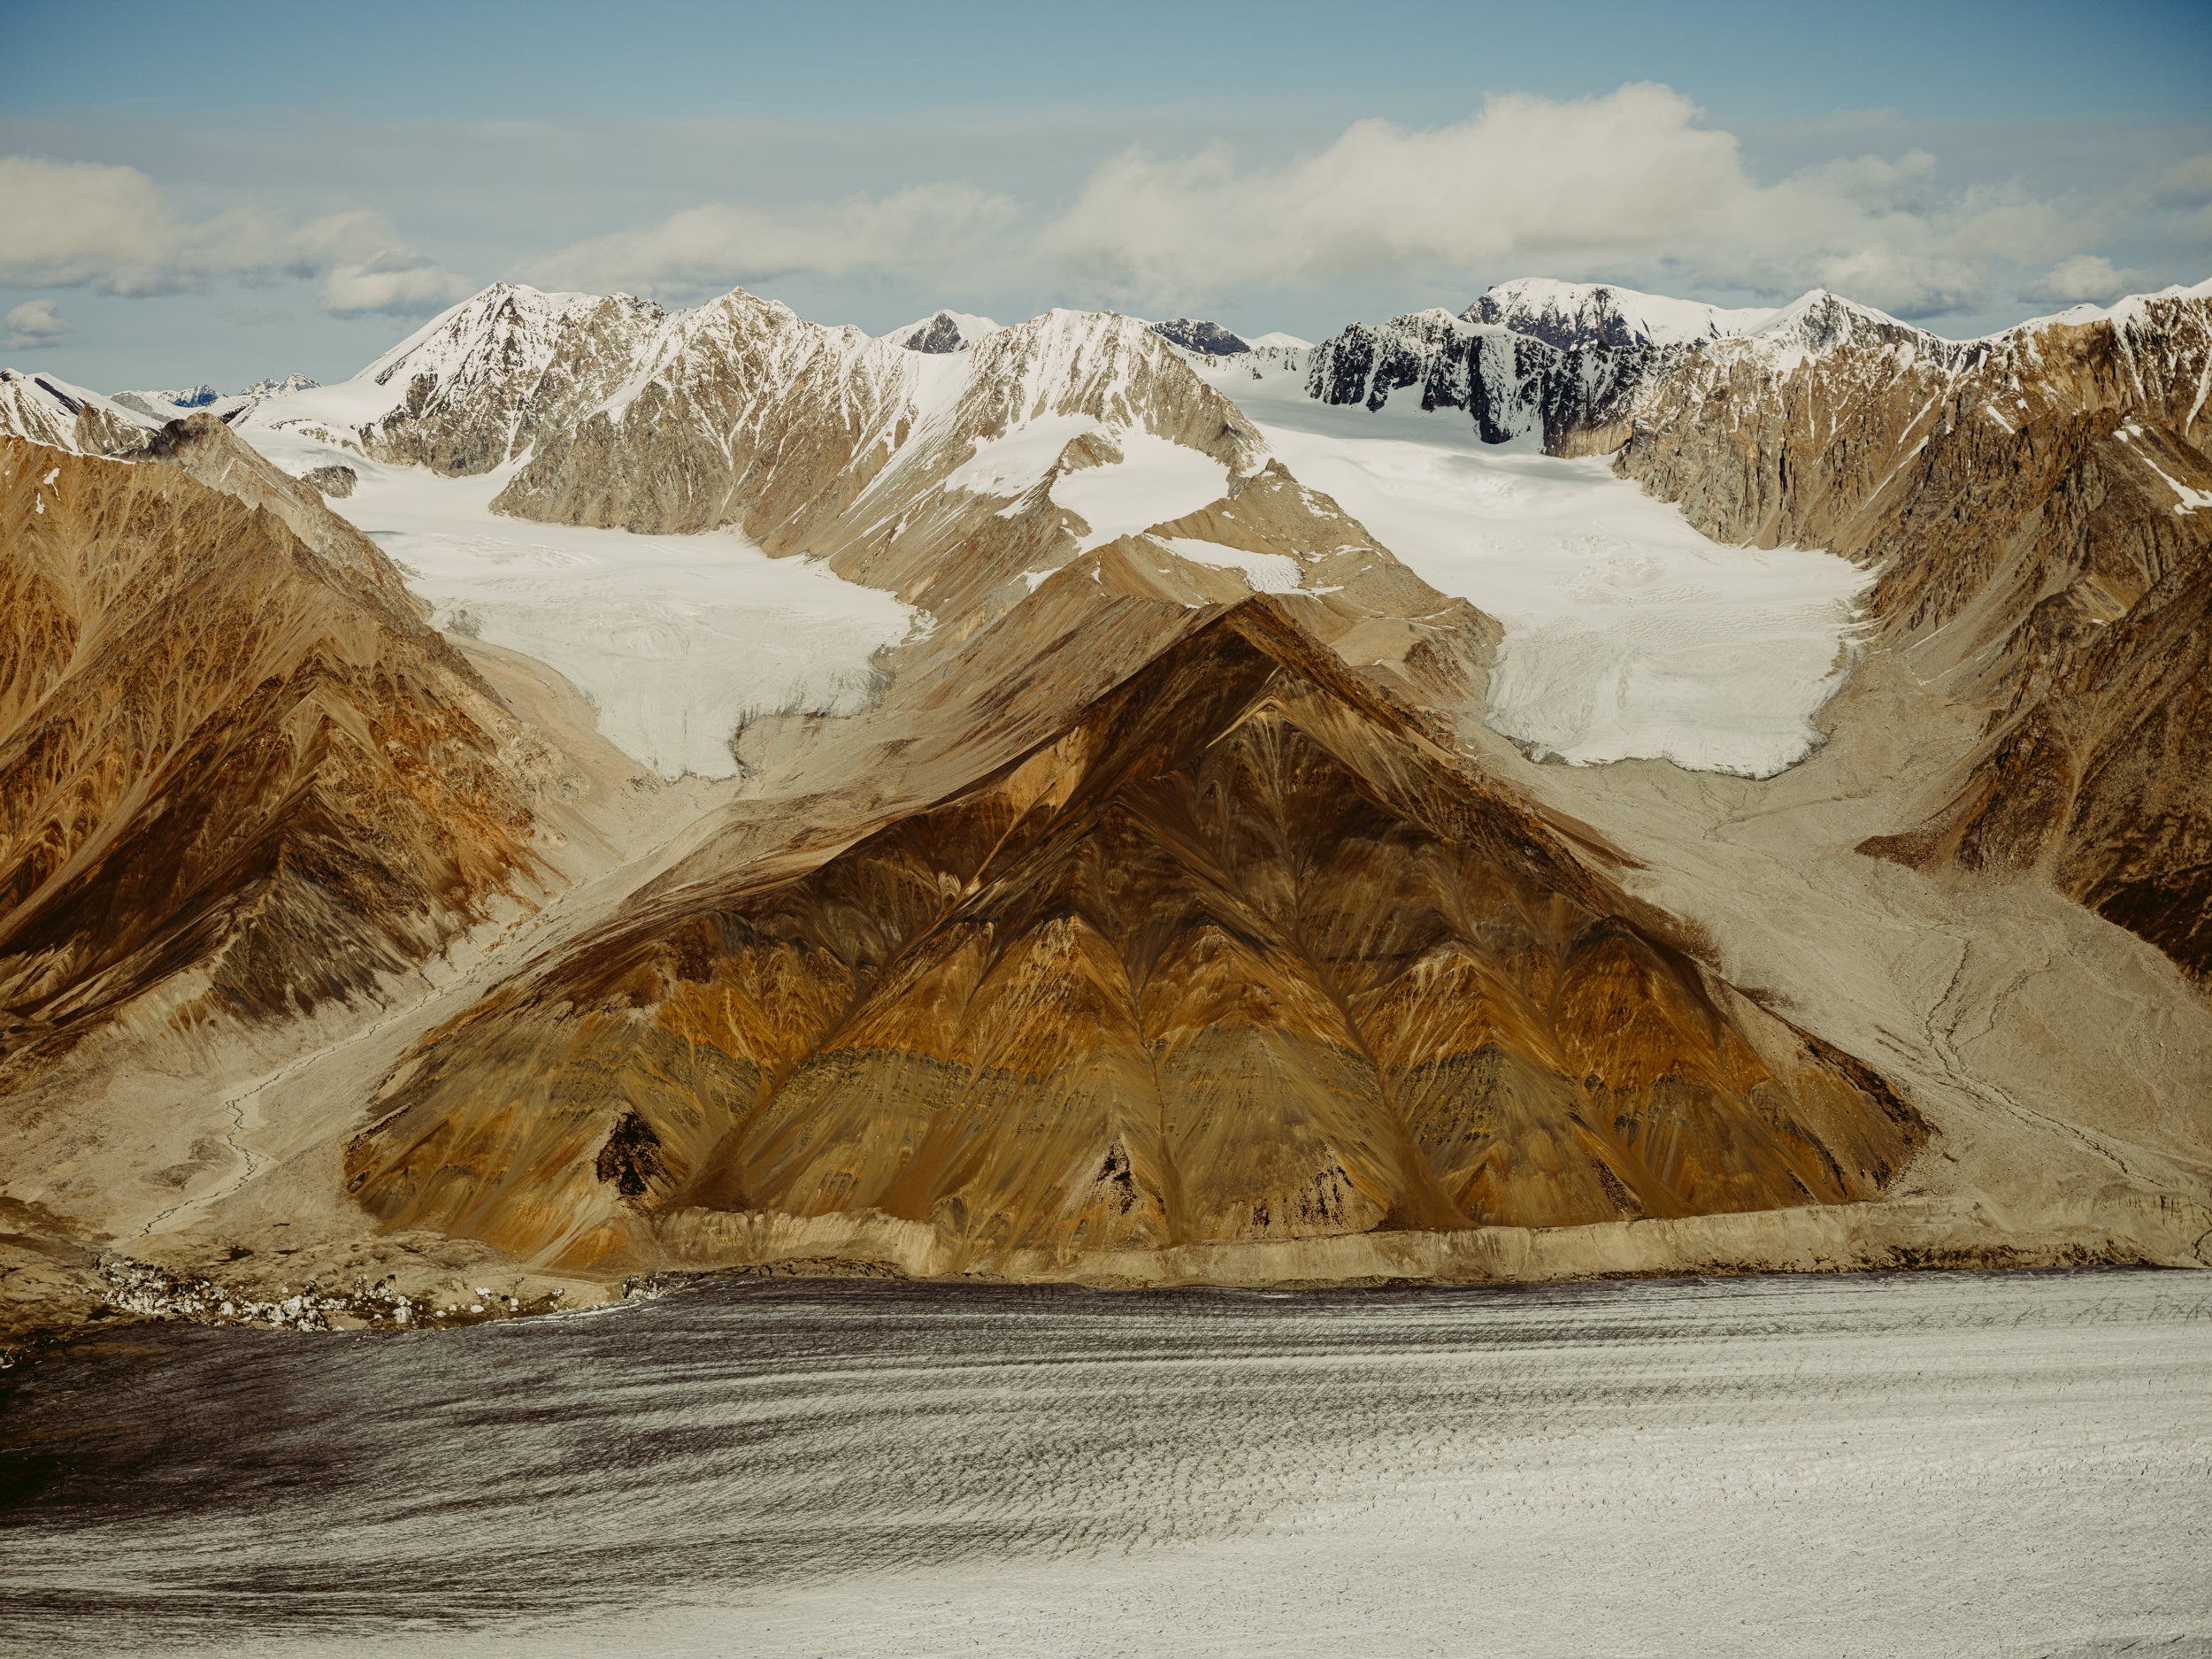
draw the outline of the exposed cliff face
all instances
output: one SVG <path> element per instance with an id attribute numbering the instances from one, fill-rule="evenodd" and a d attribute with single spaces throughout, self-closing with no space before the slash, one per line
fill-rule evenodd
<path id="1" fill-rule="evenodd" d="M 1601 443 L 1624 417 L 1662 353 L 1641 340 L 1555 346 L 1535 336 L 1436 310 L 1399 317 L 1384 325 L 1356 324 L 1313 349 L 1308 370 L 1308 393 L 1320 402 L 1380 409 L 1394 391 L 1417 387 L 1421 410 L 1467 410 L 1484 442 L 1500 443 L 1533 436 L 1553 453 Z"/>
<path id="2" fill-rule="evenodd" d="M 1954 868 L 1970 874 L 2034 873 L 2155 944 L 2199 978 L 2212 976 L 2212 465 L 2164 427 L 2106 415 L 2040 421 L 1996 446 L 2008 453 L 1983 476 L 2027 483 L 2024 492 L 1985 488 L 1987 521 L 2017 526 L 1993 549 L 1968 544 L 1899 592 L 1939 611 L 1962 565 L 1984 585 L 1952 612 L 1969 638 L 1985 640 L 1986 664 L 1967 659 L 1954 672 L 2009 689 L 1959 778 L 1917 829 L 1870 841 L 1865 849 L 1930 869 Z M 2019 493 L 2042 498 L 2029 512 L 2017 513 Z"/>
<path id="3" fill-rule="evenodd" d="M 954 1263 L 1003 1268 L 1105 1248 L 1742 1210 L 1871 1196 L 1924 1132 L 1872 1076 L 1767 1017 L 1641 923 L 1609 884 L 1511 795 L 1463 770 L 1264 599 L 1200 626 L 1024 757 L 803 871 L 783 866 L 678 887 L 515 997 L 493 1002 L 403 1067 L 386 1113 L 348 1154 L 358 1200 L 390 1225 L 437 1226 L 573 1263 L 713 1251 L 731 1217 L 871 1212 L 933 1225 Z"/>
<path id="4" fill-rule="evenodd" d="M 605 399 L 630 376 L 668 316 L 659 305 L 627 296 L 553 295 L 504 282 L 493 286 L 439 317 L 355 377 L 336 386 L 297 388 L 258 402 L 241 416 L 244 430 L 271 426 L 294 430 L 388 461 L 421 465 L 447 476 L 481 473 L 527 453 L 546 436 Z"/>
<path id="5" fill-rule="evenodd" d="M 998 329 L 1000 325 L 987 318 L 941 309 L 927 319 L 895 329 L 884 337 L 910 350 L 934 356 L 964 350 Z"/>
<path id="6" fill-rule="evenodd" d="M 178 985 L 193 1006 L 250 1020 L 273 1018 L 357 993 L 438 947 L 528 864 L 532 815 L 501 749 L 518 733 L 479 679 L 420 619 L 396 572 L 371 545 L 204 416 L 171 431 L 179 465 L 121 465 L 0 438 L 0 607 L 12 648 L 0 663 L 0 990 L 12 1071 L 39 1063 L 157 985 Z M 266 511 L 199 481 L 187 469 L 254 479 Z M 323 550 L 293 531 L 296 518 Z"/>
<path id="7" fill-rule="evenodd" d="M 653 365 L 617 399 L 542 445 L 496 504 L 522 517 L 666 533 L 734 523 L 772 551 L 829 555 L 839 572 L 916 597 L 910 580 L 873 573 L 933 560 L 976 532 L 1008 501 L 1028 495 L 1055 466 L 1120 465 L 1127 433 L 1187 447 L 1239 472 L 1252 470 L 1263 450 L 1247 422 L 1139 323 L 1105 315 L 1057 312 L 990 334 L 967 350 L 938 360 L 845 330 L 806 323 L 786 307 L 738 292 L 689 314 L 660 342 Z M 1027 428 L 1029 446 L 983 453 Z M 1068 445 L 1094 435 L 1092 452 L 1069 454 Z"/>
<path id="8" fill-rule="evenodd" d="M 1183 349 L 1205 357 L 1230 357 L 1248 354 L 1252 349 L 1241 337 L 1211 321 L 1180 318 L 1151 323 L 1149 326 L 1163 338 Z"/>
<path id="9" fill-rule="evenodd" d="M 1874 536 L 1873 525 L 1855 522 L 1880 489 L 1893 482 L 1914 442 L 1947 422 L 1942 403 L 1962 365 L 1977 358 L 1978 347 L 1958 345 L 1825 294 L 1814 294 L 1754 333 L 1671 354 L 1663 373 L 1649 377 L 1632 399 L 1633 431 L 1619 451 L 1618 468 L 1662 498 L 1678 503 L 1694 525 L 1717 539 L 1770 546 L 1789 542 L 1856 556 Z"/>

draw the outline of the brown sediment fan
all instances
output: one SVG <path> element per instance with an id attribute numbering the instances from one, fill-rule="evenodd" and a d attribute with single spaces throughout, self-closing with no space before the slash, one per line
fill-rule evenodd
<path id="1" fill-rule="evenodd" d="M 436 1226 L 575 1263 L 650 1257 L 652 1217 L 690 1209 L 810 1215 L 868 1210 L 935 1224 L 972 1266 L 1034 1250 L 1064 1260 L 1084 1250 L 1497 1223 L 1542 1225 L 1859 1200 L 1875 1194 L 1926 1131 L 1870 1072 L 1766 1014 L 1633 918 L 1636 909 L 1511 795 L 1469 772 L 1263 597 L 1202 625 L 1020 760 L 850 845 L 817 867 L 610 933 L 524 994 L 484 1008 L 408 1063 L 380 1121 L 349 1148 L 349 1177 L 362 1202 L 390 1225 Z"/>
<path id="2" fill-rule="evenodd" d="M 172 427 L 180 465 L 124 465 L 0 437 L 0 1088 L 155 987 L 178 984 L 180 1025 L 204 1011 L 266 1019 L 362 992 L 439 948 L 530 859 L 530 809 L 498 763 L 499 729 L 509 718 L 466 664 L 421 620 L 390 563 L 313 500 L 211 420 Z M 252 472 L 267 511 L 190 477 L 184 465 Z M 328 549 L 308 546 L 279 513 L 292 511 Z"/>

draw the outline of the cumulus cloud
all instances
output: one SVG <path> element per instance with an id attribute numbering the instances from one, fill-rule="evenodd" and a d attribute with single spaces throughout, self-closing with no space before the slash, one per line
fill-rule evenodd
<path id="1" fill-rule="evenodd" d="M 148 176 L 132 167 L 0 156 L 0 223 L 9 227 L 0 249 L 0 286 L 86 288 L 119 296 L 139 296 L 196 290 L 219 278 L 255 283 L 337 275 L 342 270 L 380 274 L 388 263 L 396 270 L 430 268 L 406 248 L 384 216 L 359 209 L 296 223 L 266 210 L 241 207 L 197 222 L 180 218 Z M 388 304 L 333 308 L 383 311 Z M 340 283 L 342 296 L 365 293 Z M 434 286 L 419 278 L 418 290 Z"/>
<path id="2" fill-rule="evenodd" d="M 644 229 L 582 241 L 542 261 L 533 276 L 553 285 L 599 289 L 619 288 L 644 293 L 705 291 L 800 273 L 839 276 L 868 270 L 941 268 L 960 263 L 1005 229 L 1019 211 L 1013 200 L 961 183 L 939 183 L 908 188 L 884 196 L 856 196 L 833 204 L 772 207 L 714 203 L 686 210 Z"/>
<path id="3" fill-rule="evenodd" d="M 2111 301 L 2143 283 L 2141 273 L 2116 268 L 2108 257 L 2083 253 L 2061 261 L 2025 289 L 2030 297 L 2062 303 L 2088 302 L 2101 303 Z"/>
<path id="4" fill-rule="evenodd" d="M 365 263 L 334 265 L 325 280 L 319 301 L 324 311 L 341 316 L 379 314 L 410 316 L 441 310 L 475 291 L 470 281 L 419 257 L 408 254 L 383 254 Z"/>
<path id="5" fill-rule="evenodd" d="M 1785 294 L 1824 285 L 1888 309 L 1925 315 L 1973 303 L 1985 290 L 1992 261 L 2055 258 L 2079 250 L 2088 231 L 2056 208 L 2013 190 L 1942 191 L 1927 153 L 1831 161 L 1763 184 L 1747 172 L 1733 134 L 1700 126 L 1697 107 L 1667 87 L 1647 83 L 1573 102 L 1517 95 L 1492 97 L 1466 122 L 1420 131 L 1375 119 L 1355 124 L 1322 152 L 1282 168 L 1243 169 L 1222 145 L 1179 157 L 1133 148 L 1101 165 L 1044 240 L 1069 270 L 1090 273 L 1108 292 L 1156 301 L 1200 303 L 1264 283 L 1330 280 L 1394 271 L 1410 276 L 1530 267 L 1563 275 L 1608 274 Z"/>
<path id="6" fill-rule="evenodd" d="M 58 312 L 55 300 L 42 297 L 19 304 L 0 316 L 0 349 L 9 350 L 42 349 L 57 343 L 72 332 L 74 326 Z"/>

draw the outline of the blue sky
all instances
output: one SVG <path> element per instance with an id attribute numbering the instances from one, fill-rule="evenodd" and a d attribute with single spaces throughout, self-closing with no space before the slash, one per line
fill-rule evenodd
<path id="1" fill-rule="evenodd" d="M 740 282 L 818 318 L 880 330 L 943 304 L 1011 318 L 1058 303 L 1216 315 L 1233 326 L 1322 334 L 1353 319 L 1466 301 L 1488 282 L 1520 273 L 1604 278 L 1724 301 L 1780 300 L 1818 282 L 1959 335 L 2115 292 L 2212 276 L 2212 5 L 1740 6 L 1208 5 L 303 7 L 246 4 L 16 8 L 0 127 L 0 358 L 104 388 L 349 373 L 450 297 L 495 278 L 643 291 L 681 304 Z"/>

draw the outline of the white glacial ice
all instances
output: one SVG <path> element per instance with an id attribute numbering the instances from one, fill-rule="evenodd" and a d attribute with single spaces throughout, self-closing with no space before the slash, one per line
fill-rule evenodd
<path id="1" fill-rule="evenodd" d="M 338 461 L 360 475 L 354 494 L 334 506 L 402 565 L 411 587 L 436 607 L 433 621 L 542 660 L 572 681 L 596 706 L 603 735 L 664 777 L 735 775 L 732 737 L 750 717 L 785 710 L 849 714 L 865 707 L 874 693 L 873 653 L 908 636 L 921 615 L 885 593 L 843 580 L 819 565 L 770 556 L 732 530 L 690 535 L 657 535 L 528 522 L 492 513 L 488 504 L 511 476 L 511 467 L 475 478 L 444 479 L 423 468 L 386 466 L 283 433 L 246 432 L 290 472 Z"/>
<path id="2" fill-rule="evenodd" d="M 1033 417 L 996 439 L 978 442 L 974 455 L 947 478 L 949 487 L 1006 498 L 1022 495 L 1044 478 L 1072 440 L 1095 433 L 1122 455 L 1118 463 L 1075 468 L 1055 480 L 1050 492 L 1052 502 L 1081 516 L 1089 530 L 1079 541 L 1084 551 L 1184 516 L 1224 496 L 1229 479 L 1227 465 L 1201 452 L 1138 429 L 1110 427 L 1086 415 L 1047 414 Z"/>
<path id="3" fill-rule="evenodd" d="M 1605 460 L 1549 457 L 1530 444 L 1484 445 L 1463 411 L 1422 411 L 1409 389 L 1380 411 L 1318 403 L 1306 397 L 1296 358 L 1255 379 L 1232 359 L 1209 375 L 1260 427 L 1270 445 L 1304 485 L 1332 496 L 1407 565 L 1440 591 L 1464 597 L 1501 621 L 1505 634 L 1485 714 L 1486 724 L 1537 753 L 1579 764 L 1662 757 L 1690 769 L 1769 777 L 1801 759 L 1819 740 L 1813 717 L 1843 681 L 1851 649 L 1855 599 L 1871 578 L 1846 560 L 1814 549 L 1735 548 L 1705 539 L 1675 510 L 1613 474 Z"/>
<path id="4" fill-rule="evenodd" d="M 1124 458 L 1117 465 L 1081 469 L 1064 474 L 1053 486 L 1054 502 L 1080 515 L 1090 528 L 1079 544 L 1084 551 L 1187 515 L 1223 497 L 1228 485 L 1228 467 L 1202 452 L 1141 431 L 1127 430 L 1109 434 Z"/>

